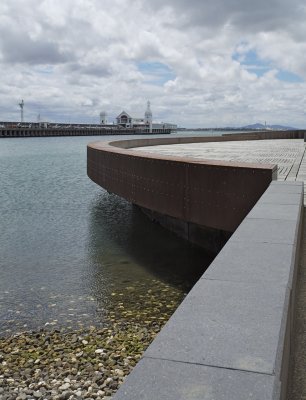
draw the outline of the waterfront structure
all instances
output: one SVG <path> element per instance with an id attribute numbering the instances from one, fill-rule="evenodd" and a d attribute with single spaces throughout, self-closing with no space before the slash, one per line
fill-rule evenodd
<path id="1" fill-rule="evenodd" d="M 143 118 L 136 118 L 131 116 L 130 114 L 123 110 L 116 118 L 116 122 L 118 127 L 125 128 L 130 128 L 134 129 L 138 131 L 140 130 L 146 133 L 162 133 L 164 130 L 166 134 L 168 130 L 175 131 L 177 130 L 177 125 L 168 123 L 160 122 L 162 123 L 153 122 L 153 120 L 151 108 L 150 101 L 147 101 L 147 107 Z"/>
<path id="2" fill-rule="evenodd" d="M 150 103 L 148 100 L 144 118 L 136 118 L 123 111 L 116 117 L 116 124 L 107 122 L 107 114 L 104 110 L 100 112 L 100 124 L 77 124 L 37 122 L 23 122 L 19 123 L 13 122 L 0 122 L 0 137 L 29 137 L 60 136 L 79 136 L 102 135 L 124 135 L 147 134 L 169 134 L 177 130 L 177 125 L 166 123 L 153 123 L 152 118 L 152 112 L 150 107 Z M 24 104 L 22 100 L 20 107 Z"/>
<path id="3" fill-rule="evenodd" d="M 134 120 L 127 112 L 123 111 L 116 117 L 117 125 L 118 125 L 122 127 L 127 128 L 133 127 L 133 123 L 135 122 L 135 118 Z"/>
<path id="4" fill-rule="evenodd" d="M 302 232 L 304 204 L 305 154 L 302 140 L 298 141 L 300 147 L 292 166 L 285 171 L 287 182 L 277 181 L 278 169 L 273 160 L 273 147 L 268 148 L 272 158 L 269 163 L 192 158 L 185 154 L 182 158 L 173 154 L 147 154 L 148 149 L 154 146 L 217 142 L 259 141 L 269 139 L 304 139 L 305 131 L 266 131 L 256 133 L 229 135 L 217 137 L 181 137 L 127 140 L 88 144 L 88 176 L 99 185 L 137 205 L 155 220 L 189 240 L 214 248 L 225 246 L 144 354 L 141 360 L 114 397 L 117 400 L 134 400 L 164 398 L 175 400 L 180 398 L 244 400 L 252 398 L 260 400 L 285 400 L 293 350 L 295 295 Z"/>

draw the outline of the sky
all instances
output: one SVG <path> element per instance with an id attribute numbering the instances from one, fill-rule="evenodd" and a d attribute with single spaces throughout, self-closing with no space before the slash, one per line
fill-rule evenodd
<path id="1" fill-rule="evenodd" d="M 154 120 L 175 123 L 182 127 L 210 127 L 241 126 L 254 123 L 280 124 L 306 129 L 306 2 L 301 0 L 85 0 L 0 0 L 0 120 L 18 121 L 20 117 L 19 103 L 23 98 L 25 121 L 36 121 L 39 113 L 42 121 L 81 123 L 98 123 L 100 111 L 106 111 L 110 122 L 123 110 L 135 117 L 143 117 L 146 107 L 146 101 L 150 100 Z"/>

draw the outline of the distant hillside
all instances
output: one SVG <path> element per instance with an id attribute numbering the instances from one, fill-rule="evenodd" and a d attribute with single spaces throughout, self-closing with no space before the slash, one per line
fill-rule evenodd
<path id="1" fill-rule="evenodd" d="M 256 130 L 262 130 L 266 129 L 273 130 L 296 130 L 296 128 L 286 126 L 278 125 L 265 125 L 258 123 L 250 125 L 248 125 L 241 128 L 241 129 L 246 130 L 244 129 Z"/>

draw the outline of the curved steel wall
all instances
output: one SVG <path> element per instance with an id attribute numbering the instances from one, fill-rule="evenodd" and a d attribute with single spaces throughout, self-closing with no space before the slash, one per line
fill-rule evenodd
<path id="1" fill-rule="evenodd" d="M 172 143 L 231 140 L 223 137 L 207 138 L 193 137 L 189 138 L 163 138 L 126 140 L 115 142 L 96 142 L 88 145 L 88 157 L 87 161 L 88 175 L 93 181 L 107 190 L 125 198 L 129 201 L 142 207 L 185 221 L 216 229 L 233 232 L 251 209 L 276 175 L 276 167 L 271 165 L 191 160 L 187 158 L 168 157 L 151 155 L 144 152 L 133 152 L 132 147 Z M 236 136 L 233 140 L 238 140 Z"/>

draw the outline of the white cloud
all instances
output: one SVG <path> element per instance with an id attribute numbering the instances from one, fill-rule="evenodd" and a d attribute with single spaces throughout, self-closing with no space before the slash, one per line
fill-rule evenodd
<path id="1" fill-rule="evenodd" d="M 34 120 L 39 110 L 43 118 L 51 120 L 98 121 L 99 112 L 104 109 L 112 116 L 124 109 L 139 116 L 144 112 L 146 99 L 151 99 L 155 119 L 172 121 L 185 126 L 210 126 L 241 125 L 253 122 L 281 123 L 302 127 L 306 127 L 306 28 L 304 23 L 306 11 L 301 0 L 286 1 L 282 0 L 259 1 L 241 0 L 167 0 L 142 1 L 114 0 L 44 0 L 38 4 L 33 0 L 2 0 L 0 7 L 0 119 L 18 119 L 18 101 L 24 97 L 26 118 Z M 251 50 L 255 53 L 260 61 L 270 66 L 261 76 L 243 64 Z M 288 82 L 279 79 L 278 71 L 286 71 L 297 75 L 305 81 L 299 82 Z M 146 67 L 139 68 L 140 63 Z"/>

